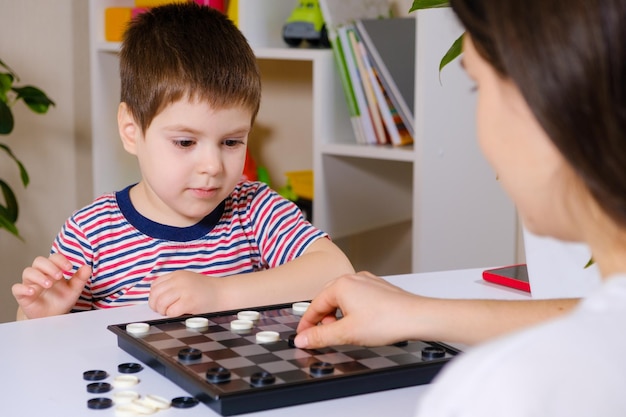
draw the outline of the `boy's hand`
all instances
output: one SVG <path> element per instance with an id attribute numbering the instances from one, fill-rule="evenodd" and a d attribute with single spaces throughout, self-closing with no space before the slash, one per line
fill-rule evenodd
<path id="1" fill-rule="evenodd" d="M 61 254 L 52 254 L 49 258 L 37 257 L 31 266 L 24 269 L 22 276 L 22 283 L 14 284 L 12 288 L 12 292 L 26 318 L 37 318 L 68 313 L 74 305 L 91 275 L 91 268 L 84 265 L 68 280 L 64 279 L 63 272 L 72 269 L 71 263 Z"/>
<path id="2" fill-rule="evenodd" d="M 295 344 L 300 348 L 317 348 L 334 345 L 350 344 L 372 346 L 379 346 L 401 341 L 412 332 L 411 326 L 417 326 L 410 320 L 411 304 L 416 303 L 418 297 L 403 290 L 368 272 L 361 272 L 357 274 L 346 275 L 330 282 L 313 301 L 299 323 Z M 342 318 L 338 320 L 335 315 L 338 309 L 342 312 Z"/>
<path id="3" fill-rule="evenodd" d="M 149 300 L 149 306 L 155 311 L 163 315 L 173 317 L 179 316 L 183 314 L 195 314 L 202 313 L 218 308 L 215 304 L 217 296 L 217 286 L 213 284 L 218 279 L 185 270 L 180 270 L 158 277 L 151 285 Z"/>

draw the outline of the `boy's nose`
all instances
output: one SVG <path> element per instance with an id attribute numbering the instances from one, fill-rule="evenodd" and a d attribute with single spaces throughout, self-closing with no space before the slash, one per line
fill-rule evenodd
<path id="1" fill-rule="evenodd" d="M 206 173 L 210 175 L 215 175 L 221 172 L 223 167 L 222 160 L 219 152 L 212 151 L 208 151 L 203 153 L 198 163 L 200 171 L 203 173 Z"/>

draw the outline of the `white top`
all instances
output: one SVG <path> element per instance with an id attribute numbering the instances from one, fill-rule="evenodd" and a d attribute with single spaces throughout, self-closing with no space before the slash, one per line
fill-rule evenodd
<path id="1" fill-rule="evenodd" d="M 596 264 L 585 267 L 591 258 L 591 253 L 589 247 L 583 243 L 562 241 L 549 237 L 534 235 L 524 228 L 523 232 L 526 262 L 527 264 L 533 299 L 564 298 L 573 298 L 584 297 L 601 285 L 600 273 Z"/>
<path id="2" fill-rule="evenodd" d="M 582 416 L 622 417 L 626 415 L 626 276 L 617 276 L 610 280 L 585 299 L 574 312 L 564 317 L 481 346 L 463 354 L 442 371 L 423 397 L 418 407 L 418 416 L 439 417 L 485 417 L 494 416 L 518 417 L 525 416 L 575 417 Z"/>

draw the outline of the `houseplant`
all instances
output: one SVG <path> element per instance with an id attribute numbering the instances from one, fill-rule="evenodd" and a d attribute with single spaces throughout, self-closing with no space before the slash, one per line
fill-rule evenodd
<path id="1" fill-rule="evenodd" d="M 445 66 L 456 58 L 461 54 L 462 50 L 462 35 L 456 39 L 442 58 L 439 65 L 439 71 L 441 71 Z M 410 12 L 423 9 L 439 8 L 444 7 L 449 7 L 449 0 L 414 0 L 411 8 Z"/>
<path id="2" fill-rule="evenodd" d="M 16 73 L 0 59 L 0 135 L 9 135 L 13 130 L 15 123 L 11 107 L 21 100 L 32 111 L 39 114 L 43 114 L 47 112 L 50 106 L 56 105 L 44 92 L 34 86 L 18 86 L 14 84 L 20 81 Z M 6 181 L 0 179 L 0 188 L 4 202 L 0 201 L 0 229 L 5 229 L 15 236 L 20 237 L 16 224 L 19 213 L 18 203 L 12 188 Z M 16 163 L 18 167 L 22 184 L 25 188 L 29 182 L 29 176 L 23 164 L 5 143 L 0 142 L 0 150 Z"/>

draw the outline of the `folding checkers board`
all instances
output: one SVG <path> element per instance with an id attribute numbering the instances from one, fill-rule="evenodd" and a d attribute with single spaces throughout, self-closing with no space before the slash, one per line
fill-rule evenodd
<path id="1" fill-rule="evenodd" d="M 119 347 L 165 376 L 190 394 L 222 415 L 226 416 L 371 392 L 429 383 L 445 364 L 460 352 L 450 346 L 435 342 L 414 341 L 381 347 L 337 346 L 314 350 L 304 350 L 293 347 L 292 339 L 301 316 L 293 313 L 292 303 L 254 308 L 261 316 L 252 329 L 244 332 L 231 330 L 230 323 L 240 310 L 146 321 L 151 327 L 145 336 L 134 336 L 126 331 L 127 323 L 107 326 L 117 336 Z M 256 333 L 269 330 L 279 332 L 280 341 L 260 344 L 256 340 Z M 203 329 L 189 329 L 184 322 L 188 317 L 203 317 L 209 319 L 209 326 Z M 192 359 L 180 353 L 195 352 L 200 359 Z"/>

